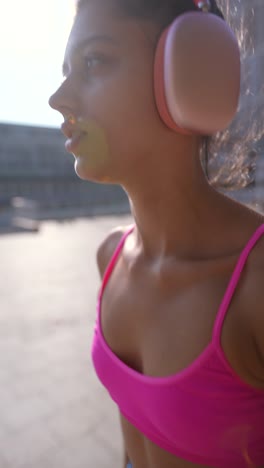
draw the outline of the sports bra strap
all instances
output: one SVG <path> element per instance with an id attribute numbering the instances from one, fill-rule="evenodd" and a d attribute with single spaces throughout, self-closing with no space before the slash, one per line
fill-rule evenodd
<path id="1" fill-rule="evenodd" d="M 235 290 L 248 257 L 253 248 L 264 232 L 264 223 L 260 226 L 259 226 L 244 248 L 240 255 L 231 277 L 222 301 L 219 308 L 214 325 L 213 334 L 213 341 L 216 345 L 222 347 L 220 346 L 221 332 L 222 326 Z"/>
<path id="2" fill-rule="evenodd" d="M 242 251 L 237 262 L 228 285 L 219 308 L 217 314 L 213 329 L 212 341 L 218 346 L 220 346 L 221 332 L 222 326 L 235 290 L 248 257 L 253 248 L 264 232 L 264 223 L 258 227 Z M 116 262 L 120 252 L 121 251 L 127 237 L 135 229 L 133 224 L 122 236 L 113 254 L 104 274 L 98 297 L 100 301 L 102 295 Z"/>
<path id="3" fill-rule="evenodd" d="M 108 281 L 116 262 L 120 252 L 121 251 L 125 241 L 128 236 L 132 231 L 134 229 L 134 225 L 128 229 L 122 236 L 112 256 L 103 276 L 102 284 L 100 289 L 99 292 L 98 298 L 100 300 L 106 285 Z"/>

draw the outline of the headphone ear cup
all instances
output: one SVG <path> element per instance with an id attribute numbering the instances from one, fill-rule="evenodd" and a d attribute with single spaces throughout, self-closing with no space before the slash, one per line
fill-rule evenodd
<path id="1" fill-rule="evenodd" d="M 210 135 L 227 127 L 233 119 L 237 111 L 240 92 L 240 53 L 238 43 L 234 34 L 226 23 L 215 15 L 209 13 L 189 12 L 178 17 L 162 34 L 157 45 L 154 67 L 154 88 L 156 103 L 160 116 L 166 125 L 173 130 L 185 134 L 193 134 Z"/>
<path id="2" fill-rule="evenodd" d="M 169 105 L 168 107 L 165 85 L 165 54 L 166 44 L 169 28 L 167 28 L 162 34 L 159 40 L 156 51 L 154 66 L 154 90 L 156 102 L 157 107 L 161 118 L 166 125 L 171 129 L 180 133 L 188 135 L 192 135 L 192 132 L 180 127 L 177 123 L 173 118 L 169 110 Z M 180 122 L 180 118 L 176 120 Z"/>

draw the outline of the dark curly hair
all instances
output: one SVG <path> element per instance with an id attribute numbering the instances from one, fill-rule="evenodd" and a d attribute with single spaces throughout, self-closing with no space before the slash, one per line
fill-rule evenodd
<path id="1" fill-rule="evenodd" d="M 171 23 L 176 17 L 188 11 L 199 11 L 193 0 L 114 0 L 113 4 L 120 15 L 127 16 L 127 17 L 145 19 L 154 21 L 159 25 L 161 30 Z M 223 13 L 219 8 L 215 0 L 211 0 L 211 13 L 215 14 L 224 19 Z M 88 0 L 77 0 L 76 8 L 78 12 L 82 6 Z"/>

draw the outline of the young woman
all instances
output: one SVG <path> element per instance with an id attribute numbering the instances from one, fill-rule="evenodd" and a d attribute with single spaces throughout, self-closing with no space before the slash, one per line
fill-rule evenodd
<path id="1" fill-rule="evenodd" d="M 195 12 L 206 16 L 206 7 L 212 8 L 210 13 L 222 17 L 215 1 L 198 3 L 191 0 L 80 0 L 66 50 L 63 68 L 65 79 L 49 102 L 66 119 L 61 129 L 67 137 L 66 148 L 75 156 L 75 169 L 80 178 L 99 183 L 120 184 L 128 194 L 134 221 L 132 226 L 119 226 L 108 234 L 97 252 L 98 267 L 103 280 L 98 303 L 98 314 L 92 352 L 93 361 L 98 375 L 119 407 L 125 447 L 125 466 L 136 468 L 168 468 L 215 467 L 225 468 L 264 467 L 264 216 L 226 196 L 211 185 L 201 160 L 205 140 L 202 134 L 175 131 L 164 123 L 157 108 L 153 87 L 153 68 L 157 42 L 162 32 L 174 19 L 187 12 Z"/>

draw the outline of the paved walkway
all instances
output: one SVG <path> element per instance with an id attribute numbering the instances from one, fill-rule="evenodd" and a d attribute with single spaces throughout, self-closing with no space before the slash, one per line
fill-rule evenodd
<path id="1" fill-rule="evenodd" d="M 39 233 L 4 235 L 0 236 L 1 280 L 0 285 L 0 468 L 121 468 L 122 440 L 116 408 L 95 376 L 90 357 L 90 348 L 95 317 L 96 295 L 100 284 L 95 262 L 95 251 L 100 241 L 111 228 L 120 224 L 129 224 L 132 220 L 129 216 L 86 219 L 63 223 L 43 222 Z"/>

